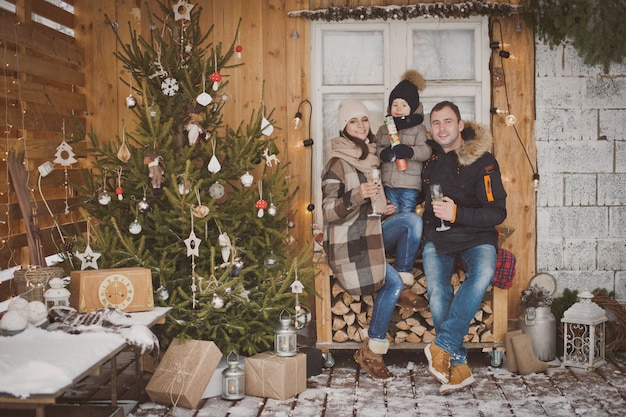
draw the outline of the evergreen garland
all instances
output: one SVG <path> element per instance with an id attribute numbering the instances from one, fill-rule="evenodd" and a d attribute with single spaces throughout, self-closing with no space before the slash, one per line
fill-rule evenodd
<path id="1" fill-rule="evenodd" d="M 569 40 L 587 65 L 602 65 L 604 72 L 608 73 L 611 63 L 622 63 L 626 54 L 626 31 L 623 21 L 626 16 L 626 0 L 536 0 L 527 7 L 525 14 L 527 21 L 534 26 L 538 38 L 547 43 L 553 48 Z"/>

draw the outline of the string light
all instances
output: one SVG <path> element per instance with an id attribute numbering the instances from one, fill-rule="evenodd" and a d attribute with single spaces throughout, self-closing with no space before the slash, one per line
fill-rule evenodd
<path id="1" fill-rule="evenodd" d="M 314 146 L 314 141 L 311 137 L 311 126 L 312 110 L 312 106 L 311 102 L 307 99 L 302 99 L 299 104 L 294 118 L 292 122 L 293 127 L 297 130 L 302 127 L 302 106 L 307 103 L 309 107 L 308 130 L 308 134 L 307 138 L 303 140 L 299 140 L 296 144 L 296 149 L 300 149 Z M 315 208 L 315 206 L 312 201 L 313 201 L 313 190 L 311 189 L 310 201 L 306 208 L 309 213 L 312 213 Z M 313 152 L 311 152 L 311 168 L 313 165 Z"/>
<path id="2" fill-rule="evenodd" d="M 540 176 L 534 166 L 522 141 L 516 126 L 517 120 L 516 116 L 510 112 L 510 105 L 504 65 L 503 60 L 508 58 L 515 59 L 514 55 L 502 48 L 510 46 L 509 44 L 499 41 L 491 41 L 489 45 L 494 53 L 499 50 L 498 55 L 500 57 L 503 83 L 507 105 L 505 109 L 501 108 L 491 108 L 490 113 L 496 115 L 505 116 L 505 124 L 510 127 L 512 127 L 528 161 L 533 174 L 532 177 L 531 185 L 535 192 L 538 191 L 540 184 Z M 498 24 L 500 35 L 500 40 L 503 37 L 502 28 L 498 19 L 494 19 L 493 25 Z M 491 32 L 493 33 L 493 27 Z"/>

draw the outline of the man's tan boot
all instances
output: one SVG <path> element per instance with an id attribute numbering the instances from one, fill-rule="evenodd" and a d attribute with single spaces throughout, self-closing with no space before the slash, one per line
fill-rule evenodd
<path id="1" fill-rule="evenodd" d="M 388 369 L 383 359 L 383 355 L 387 353 L 389 346 L 389 341 L 382 342 L 374 341 L 370 339 L 366 339 L 360 349 L 353 356 L 356 362 L 374 379 L 386 379 L 393 378 L 393 374 Z"/>

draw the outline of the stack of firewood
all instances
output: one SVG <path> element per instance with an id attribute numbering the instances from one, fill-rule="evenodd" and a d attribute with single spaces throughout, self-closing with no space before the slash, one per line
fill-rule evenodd
<path id="1" fill-rule="evenodd" d="M 331 291 L 332 333 L 334 342 L 345 342 L 349 341 L 362 342 L 364 335 L 363 329 L 368 327 L 373 308 L 375 294 L 363 296 L 350 294 L 345 291 L 334 278 L 331 278 Z M 392 318 L 388 338 L 392 342 L 397 344 L 405 342 L 410 343 L 431 343 L 435 337 L 435 333 L 432 315 L 429 309 L 417 312 L 397 306 Z M 492 287 L 490 286 L 479 309 L 471 322 L 468 334 L 465 337 L 464 342 L 473 343 L 490 343 L 495 341 L 492 330 L 494 321 L 492 305 Z M 426 278 L 423 272 L 417 268 L 412 271 L 416 279 L 411 290 L 421 297 L 427 299 Z M 456 270 L 451 279 L 455 294 L 465 278 L 465 273 L 461 270 Z"/>

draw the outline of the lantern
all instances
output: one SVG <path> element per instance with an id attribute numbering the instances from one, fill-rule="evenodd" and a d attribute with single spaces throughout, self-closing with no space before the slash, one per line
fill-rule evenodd
<path id="1" fill-rule="evenodd" d="M 564 312 L 562 321 L 564 328 L 564 352 L 563 365 L 568 366 L 584 368 L 592 370 L 605 364 L 605 324 L 608 319 L 604 310 L 592 301 L 593 295 L 590 291 L 584 291 L 578 295 L 578 302 Z"/>
<path id="2" fill-rule="evenodd" d="M 61 278 L 52 278 L 49 282 L 50 289 L 46 290 L 44 294 L 44 298 L 47 308 L 50 309 L 56 306 L 69 306 L 70 291 L 64 288 L 65 284 Z"/>
<path id="3" fill-rule="evenodd" d="M 222 371 L 222 398 L 229 400 L 238 400 L 244 398 L 245 394 L 245 372 L 239 365 L 239 355 L 232 350 L 228 355 L 226 359 L 228 367 Z"/>
<path id="4" fill-rule="evenodd" d="M 275 331 L 275 342 L 274 351 L 275 355 L 284 357 L 293 356 L 297 353 L 296 349 L 297 345 L 296 340 L 296 330 L 291 324 L 291 317 L 284 309 L 280 316 L 280 326 Z"/>

